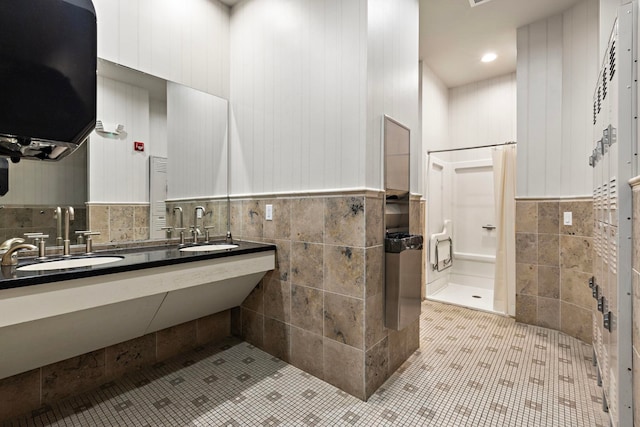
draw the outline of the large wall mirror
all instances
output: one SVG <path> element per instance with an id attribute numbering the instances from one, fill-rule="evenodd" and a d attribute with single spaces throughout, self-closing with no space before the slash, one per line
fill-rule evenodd
<path id="1" fill-rule="evenodd" d="M 53 245 L 57 233 L 54 212 L 56 206 L 74 206 L 76 214 L 71 231 L 90 229 L 100 232 L 95 242 L 123 242 L 165 238 L 169 236 L 162 226 L 178 227 L 181 207 L 183 224 L 187 229 L 193 223 L 195 206 L 204 206 L 207 214 L 197 222 L 200 228 L 207 226 L 212 235 L 225 235 L 227 223 L 227 100 L 100 59 L 98 69 L 97 119 L 103 123 L 103 131 L 94 131 L 87 142 L 72 154 L 59 162 L 24 161 L 9 165 L 9 192 L 0 199 L 0 238 L 21 237 L 26 232 L 43 232 L 50 235 L 48 246 Z M 165 190 L 150 196 L 150 187 L 165 185 Z M 158 159 L 163 160 L 166 167 L 150 167 Z"/>

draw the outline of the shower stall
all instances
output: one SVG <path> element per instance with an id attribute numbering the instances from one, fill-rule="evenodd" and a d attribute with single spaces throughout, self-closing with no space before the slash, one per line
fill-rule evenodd
<path id="1" fill-rule="evenodd" d="M 426 267 L 426 297 L 430 299 L 487 311 L 508 314 L 511 310 L 511 299 L 515 299 L 515 213 L 514 192 L 515 182 L 515 144 L 509 143 L 465 149 L 431 151 L 428 156 L 428 170 L 427 235 L 424 243 L 428 251 Z M 508 297 L 513 289 L 513 298 Z"/>

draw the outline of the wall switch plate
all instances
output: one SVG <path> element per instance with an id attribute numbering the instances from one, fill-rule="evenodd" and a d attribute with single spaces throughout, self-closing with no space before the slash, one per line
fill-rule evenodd
<path id="1" fill-rule="evenodd" d="M 273 207 L 271 204 L 267 204 L 266 206 L 265 213 L 265 219 L 269 221 L 273 220 Z"/>
<path id="2" fill-rule="evenodd" d="M 572 212 L 564 212 L 564 225 L 572 226 Z"/>

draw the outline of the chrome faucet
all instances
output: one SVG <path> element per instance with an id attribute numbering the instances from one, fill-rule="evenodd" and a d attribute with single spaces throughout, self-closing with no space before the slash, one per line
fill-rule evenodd
<path id="1" fill-rule="evenodd" d="M 194 210 L 194 220 L 192 234 L 193 232 L 193 243 L 196 244 L 198 243 L 198 236 L 202 234 L 199 228 L 198 227 L 198 212 L 201 211 L 203 220 L 203 225 L 204 223 L 204 216 L 206 215 L 206 211 L 204 207 L 202 206 L 196 206 Z"/>
<path id="2" fill-rule="evenodd" d="M 62 246 L 63 242 L 62 231 L 62 210 L 59 206 L 55 208 L 54 213 L 54 217 L 56 220 L 56 232 L 57 230 L 56 239 L 56 246 Z"/>
<path id="3" fill-rule="evenodd" d="M 63 256 L 67 257 L 71 256 L 70 251 L 70 242 L 69 235 L 70 225 L 70 221 L 74 220 L 74 208 L 70 206 L 65 208 L 64 215 L 64 231 L 63 252 Z"/>
<path id="4" fill-rule="evenodd" d="M 24 249 L 27 250 L 37 250 L 36 246 L 30 244 L 24 243 L 24 239 L 20 238 L 13 238 L 7 240 L 0 245 L 0 249 L 5 249 L 6 251 L 2 256 L 0 263 L 3 266 L 12 266 L 17 265 L 17 252 Z"/>
<path id="5" fill-rule="evenodd" d="M 184 237 L 184 231 L 185 229 L 183 219 L 183 211 L 182 207 L 175 207 L 173 208 L 174 216 L 176 211 L 179 211 L 179 221 L 180 227 L 174 227 L 174 230 L 176 230 L 180 232 L 180 245 L 184 245 L 185 244 Z"/>

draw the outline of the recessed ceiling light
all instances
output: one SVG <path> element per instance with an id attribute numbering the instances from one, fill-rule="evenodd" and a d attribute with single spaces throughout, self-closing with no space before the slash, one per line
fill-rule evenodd
<path id="1" fill-rule="evenodd" d="M 495 60 L 497 57 L 497 55 L 495 53 L 491 52 L 490 53 L 486 53 L 486 54 L 482 56 L 481 61 L 485 63 L 491 62 Z"/>

